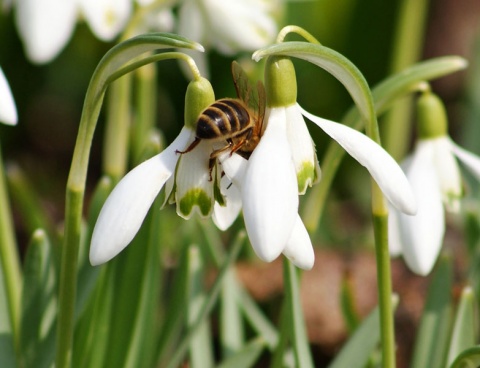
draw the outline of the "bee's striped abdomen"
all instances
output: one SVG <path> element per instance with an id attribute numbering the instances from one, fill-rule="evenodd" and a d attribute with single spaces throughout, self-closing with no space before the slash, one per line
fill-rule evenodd
<path id="1" fill-rule="evenodd" d="M 196 131 L 196 136 L 201 139 L 224 139 L 232 137 L 238 134 L 247 128 L 250 123 L 250 114 L 240 101 L 232 99 L 220 99 L 204 110 L 198 119 Z"/>

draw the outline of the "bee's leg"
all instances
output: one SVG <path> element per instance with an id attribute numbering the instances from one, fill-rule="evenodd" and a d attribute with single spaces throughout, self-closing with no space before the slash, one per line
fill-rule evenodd
<path id="1" fill-rule="evenodd" d="M 219 155 L 225 151 L 227 151 L 233 144 L 233 142 L 231 138 L 229 138 L 226 140 L 228 144 L 221 148 L 215 150 L 211 153 L 209 161 L 209 181 L 212 181 L 212 171 L 214 167 L 215 163 L 216 160 Z"/>
<path id="2" fill-rule="evenodd" d="M 209 161 L 208 167 L 209 165 L 209 181 L 212 181 L 212 172 L 215 166 L 216 158 L 217 157 L 213 157 L 212 159 L 211 155 Z"/>
<path id="3" fill-rule="evenodd" d="M 197 137 L 195 137 L 195 139 L 184 151 L 176 150 L 175 151 L 176 154 L 183 154 L 187 153 L 191 151 L 200 143 L 201 139 Z"/>
<path id="4" fill-rule="evenodd" d="M 253 132 L 253 128 L 249 128 L 246 132 L 245 136 L 236 143 L 231 149 L 230 155 L 231 155 L 236 152 L 243 146 L 248 143 L 248 142 L 252 136 Z"/>

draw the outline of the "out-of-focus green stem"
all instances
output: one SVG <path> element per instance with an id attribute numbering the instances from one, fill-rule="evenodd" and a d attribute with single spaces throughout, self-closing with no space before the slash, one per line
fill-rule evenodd
<path id="1" fill-rule="evenodd" d="M 22 282 L 21 279 L 20 262 L 14 232 L 13 223 L 11 215 L 6 185 L 5 174 L 2 157 L 0 151 L 0 260 L 3 272 L 3 276 L 7 298 L 9 317 L 15 350 L 18 352 L 19 343 L 20 299 Z"/>
<path id="2" fill-rule="evenodd" d="M 380 329 L 382 356 L 382 362 L 381 366 L 384 368 L 395 368 L 395 347 L 394 324 L 394 319 L 392 305 L 392 289 L 391 272 L 390 257 L 388 245 L 388 214 L 377 214 L 373 213 L 373 219 L 376 256 L 378 293 L 380 317 Z"/>
<path id="3" fill-rule="evenodd" d="M 104 144 L 103 161 L 103 170 L 105 174 L 112 178 L 115 183 L 126 173 L 130 123 L 131 121 L 131 96 L 132 76 L 128 74 L 112 83 L 108 92 L 107 101 L 107 117 Z"/>
<path id="4" fill-rule="evenodd" d="M 136 78 L 135 77 L 137 91 L 136 98 L 136 112 L 132 134 L 132 153 L 134 162 L 138 163 L 142 156 L 152 128 L 154 127 L 156 118 L 156 99 L 157 95 L 156 74 L 157 76 L 156 67 L 154 64 L 149 64 L 139 69 L 135 74 Z"/>
<path id="5" fill-rule="evenodd" d="M 403 0 L 400 5 L 393 44 L 391 72 L 398 72 L 413 64 L 419 60 L 423 45 L 428 6 L 428 0 Z M 388 113 L 383 124 L 382 137 L 385 149 L 397 160 L 402 159 L 408 148 L 411 131 L 411 122 L 412 98 L 408 96 L 396 102 Z"/>

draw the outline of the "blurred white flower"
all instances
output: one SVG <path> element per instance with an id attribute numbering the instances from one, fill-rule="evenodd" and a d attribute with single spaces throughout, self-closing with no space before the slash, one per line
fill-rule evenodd
<path id="1" fill-rule="evenodd" d="M 22 39 L 27 57 L 34 63 L 47 63 L 57 56 L 64 47 L 71 37 L 77 18 L 77 0 L 16 0 L 16 23 L 20 37 Z"/>
<path id="2" fill-rule="evenodd" d="M 390 235 L 390 251 L 393 256 L 402 254 L 407 264 L 412 271 L 420 275 L 426 275 L 430 273 L 440 252 L 445 232 L 445 221 L 444 206 L 448 211 L 457 212 L 460 205 L 459 200 L 462 195 L 462 182 L 456 158 L 471 172 L 476 179 L 480 180 L 480 158 L 457 145 L 447 135 L 439 137 L 419 140 L 412 155 L 406 158 L 403 166 L 414 191 L 418 205 L 418 213 L 414 216 L 408 216 L 392 211 L 389 219 Z"/>
<path id="3" fill-rule="evenodd" d="M 405 216 L 392 209 L 389 221 L 389 229 L 390 235 L 389 244 L 391 255 L 394 256 L 402 254 L 409 268 L 414 272 L 420 275 L 427 275 L 432 269 L 441 249 L 445 231 L 445 220 L 444 207 L 451 212 L 458 212 L 460 208 L 460 199 L 463 194 L 461 177 L 457 159 L 480 181 L 480 158 L 456 145 L 448 135 L 448 126 L 447 115 L 442 101 L 428 89 L 417 99 L 417 107 L 418 139 L 413 154 L 407 157 L 402 165 L 411 184 L 418 203 L 418 213 L 414 216 Z"/>
<path id="4" fill-rule="evenodd" d="M 214 48 L 223 54 L 230 55 L 242 51 L 252 51 L 271 43 L 275 38 L 277 31 L 277 25 L 272 15 L 275 10 L 273 5 L 282 6 L 275 1 L 249 0 L 226 1 L 220 0 L 185 0 L 181 6 L 179 12 L 177 32 L 186 37 L 200 43 L 207 48 Z M 205 56 L 194 54 L 195 59 L 202 73 L 207 73 Z"/>
<path id="5" fill-rule="evenodd" d="M 18 119 L 17 112 L 15 104 L 9 85 L 1 68 L 0 69 L 0 121 L 8 125 L 16 125 Z"/>
<path id="6" fill-rule="evenodd" d="M 96 37 L 104 41 L 109 41 L 115 38 L 125 27 L 132 13 L 132 0 L 16 0 L 16 24 L 25 49 L 26 55 L 32 62 L 41 64 L 49 62 L 61 52 L 72 36 L 79 14 L 82 14 L 85 20 Z"/>
<path id="7" fill-rule="evenodd" d="M 86 21 L 94 34 L 101 40 L 105 41 L 109 41 L 116 37 L 125 27 L 132 11 L 132 0 L 78 0 L 79 2 L 80 8 L 85 17 Z"/>

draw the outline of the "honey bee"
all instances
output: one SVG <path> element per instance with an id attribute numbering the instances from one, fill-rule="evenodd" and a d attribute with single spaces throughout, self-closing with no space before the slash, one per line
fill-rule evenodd
<path id="1" fill-rule="evenodd" d="M 258 81 L 255 89 L 250 82 L 246 74 L 238 63 L 234 61 L 231 68 L 236 93 L 238 98 L 223 98 L 216 101 L 205 109 L 197 119 L 195 140 L 183 151 L 175 151 L 182 154 L 192 151 L 202 140 L 209 140 L 213 142 L 226 141 L 226 146 L 213 150 L 210 156 L 209 162 L 210 178 L 217 157 L 222 153 L 230 150 L 230 154 L 236 153 L 248 160 L 251 154 L 258 144 L 263 133 L 263 124 L 265 112 L 265 103 L 266 99 L 265 89 L 262 82 Z"/>

